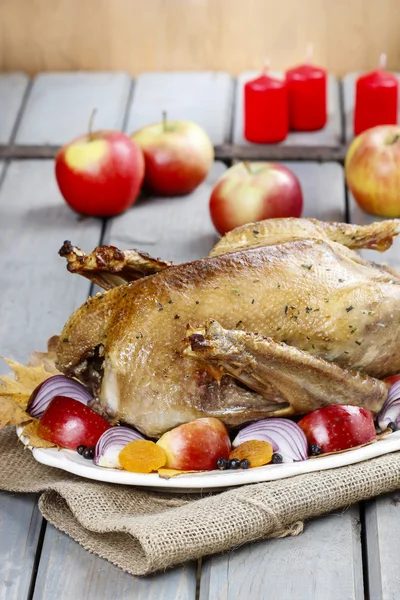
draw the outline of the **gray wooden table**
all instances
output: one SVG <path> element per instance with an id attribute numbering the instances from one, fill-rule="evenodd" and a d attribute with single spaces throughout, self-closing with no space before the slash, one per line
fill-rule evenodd
<path id="1" fill-rule="evenodd" d="M 171 199 L 146 198 L 120 217 L 106 221 L 78 218 L 62 201 L 54 179 L 52 155 L 54 148 L 81 134 L 93 106 L 99 108 L 97 127 L 123 128 L 128 132 L 157 118 L 165 107 L 174 118 L 183 117 L 198 121 L 209 133 L 221 158 L 280 156 L 280 147 L 249 148 L 241 139 L 241 112 L 237 108 L 246 73 L 235 82 L 227 73 L 146 73 L 134 81 L 125 73 L 42 74 L 31 81 L 22 74 L 0 75 L 0 138 L 4 159 L 0 164 L 0 353 L 24 362 L 32 348 L 42 349 L 49 335 L 58 332 L 73 309 L 83 302 L 90 290 L 85 279 L 69 275 L 56 252 L 65 238 L 89 251 L 99 243 L 112 243 L 122 247 L 135 247 L 174 261 L 187 261 L 206 255 L 217 238 L 209 217 L 208 202 L 211 187 L 227 167 L 227 162 L 216 161 L 206 182 L 188 197 Z M 193 563 L 151 577 L 137 578 L 126 574 L 105 561 L 83 550 L 78 544 L 43 521 L 34 496 L 0 493 L 0 600 L 109 600 L 113 599 L 248 600 L 392 600 L 400 598 L 400 495 L 395 494 L 309 522 L 300 537 L 254 543 L 222 556 L 205 557 L 200 565 Z M 291 137 L 282 156 L 304 159 L 286 163 L 299 176 L 305 199 L 304 215 L 325 220 L 368 222 L 371 218 L 360 211 L 346 192 L 342 165 L 337 162 L 312 162 L 320 145 L 329 148 L 332 156 L 343 156 L 342 140 L 345 117 L 340 114 L 340 82 L 331 79 L 330 127 L 312 140 Z M 399 242 L 384 258 L 399 267 Z M 308 154 L 298 150 L 308 145 Z"/>

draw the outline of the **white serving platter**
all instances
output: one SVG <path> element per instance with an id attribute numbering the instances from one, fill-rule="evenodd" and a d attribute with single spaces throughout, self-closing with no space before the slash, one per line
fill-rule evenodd
<path id="1" fill-rule="evenodd" d="M 31 448 L 32 454 L 38 462 L 48 466 L 60 469 L 81 477 L 102 482 L 143 487 L 161 490 L 166 492 L 197 493 L 203 490 L 214 491 L 246 484 L 252 484 L 277 480 L 307 473 L 322 471 L 358 463 L 400 450 L 400 430 L 386 436 L 375 442 L 368 445 L 343 452 L 309 459 L 305 461 L 293 463 L 273 464 L 246 470 L 231 471 L 233 470 L 190 473 L 184 474 L 167 479 L 160 477 L 157 473 L 143 474 L 128 472 L 123 470 L 99 467 L 94 465 L 92 461 L 84 459 L 75 451 L 64 449 L 58 450 L 54 448 L 48 449 Z M 17 427 L 17 435 L 21 436 L 22 429 Z M 28 440 L 21 437 L 21 441 L 27 444 Z"/>

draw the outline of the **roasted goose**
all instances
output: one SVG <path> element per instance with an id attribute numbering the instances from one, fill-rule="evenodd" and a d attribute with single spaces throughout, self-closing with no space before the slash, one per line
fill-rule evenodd
<path id="1" fill-rule="evenodd" d="M 57 352 L 58 367 L 67 374 L 76 376 L 90 385 L 104 410 L 113 418 L 132 424 L 150 436 L 156 437 L 174 426 L 201 416 L 216 416 L 230 427 L 267 416 L 303 414 L 322 406 L 337 403 L 362 405 L 374 412 L 378 411 L 387 396 L 386 386 L 377 379 L 400 371 L 400 276 L 392 270 L 363 260 L 353 249 L 362 248 L 387 249 L 400 231 L 400 221 L 395 220 L 364 226 L 328 223 L 304 219 L 275 219 L 238 228 L 221 239 L 208 258 L 175 266 L 133 251 L 121 251 L 112 247 L 100 247 L 88 255 L 66 243 L 60 252 L 67 258 L 69 270 L 90 278 L 109 290 L 90 299 L 72 315 L 61 334 Z"/>

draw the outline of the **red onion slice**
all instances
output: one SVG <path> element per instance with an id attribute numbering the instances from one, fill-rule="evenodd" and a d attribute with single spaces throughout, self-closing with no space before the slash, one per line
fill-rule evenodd
<path id="1" fill-rule="evenodd" d="M 380 431 L 384 431 L 387 427 L 389 423 L 393 422 L 400 429 L 400 381 L 396 382 L 390 387 L 387 399 L 386 400 L 377 416 L 377 423 Z"/>
<path id="2" fill-rule="evenodd" d="M 122 426 L 115 426 L 103 433 L 96 444 L 93 462 L 98 466 L 112 468 L 121 468 L 119 461 L 119 454 L 124 447 L 131 442 L 140 439 L 145 439 L 144 436 L 134 429 Z"/>
<path id="3" fill-rule="evenodd" d="M 33 417 L 40 418 L 52 400 L 56 396 L 65 396 L 76 400 L 86 405 L 93 399 L 88 390 L 79 382 L 69 377 L 62 375 L 54 375 L 38 385 L 32 393 L 28 405 L 27 412 Z"/>
<path id="4" fill-rule="evenodd" d="M 274 452 L 278 452 L 282 457 L 284 462 L 290 462 L 306 460 L 308 457 L 308 446 L 306 436 L 300 427 L 291 420 L 282 418 L 268 418 L 250 424 L 240 431 L 234 440 L 231 446 L 235 447 L 244 442 L 252 440 L 257 440 L 269 442 L 272 446 Z"/>

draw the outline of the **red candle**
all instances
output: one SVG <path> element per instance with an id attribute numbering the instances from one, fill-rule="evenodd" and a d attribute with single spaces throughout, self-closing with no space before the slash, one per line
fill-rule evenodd
<path id="1" fill-rule="evenodd" d="M 246 83 L 244 87 L 244 136 L 248 141 L 258 143 L 276 143 L 285 139 L 288 133 L 288 107 L 286 81 L 271 77 L 265 70 L 260 76 L 253 80 Z"/>
<path id="2" fill-rule="evenodd" d="M 327 75 L 324 69 L 311 65 L 309 61 L 311 53 L 311 46 L 309 46 L 307 54 L 307 63 L 286 71 L 286 78 L 288 89 L 290 129 L 294 131 L 313 131 L 321 129 L 325 126 L 327 119 L 326 92 L 326 85 Z"/>
<path id="3" fill-rule="evenodd" d="M 380 60 L 379 69 L 359 77 L 356 83 L 356 92 L 354 118 L 354 134 L 357 135 L 365 130 L 378 125 L 389 124 L 397 124 L 398 82 L 397 78 L 393 75 L 383 70 L 386 62 L 386 55 L 382 54 Z"/>

